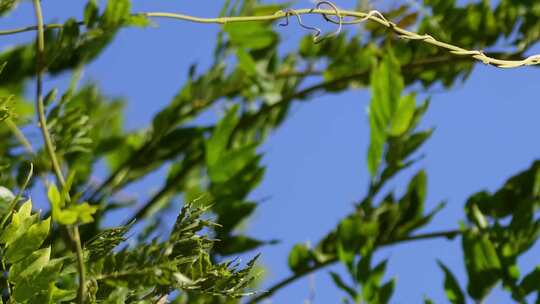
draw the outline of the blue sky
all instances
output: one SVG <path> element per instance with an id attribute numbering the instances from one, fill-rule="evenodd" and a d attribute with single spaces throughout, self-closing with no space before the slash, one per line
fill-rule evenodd
<path id="1" fill-rule="evenodd" d="M 251 197 L 264 200 L 247 226 L 252 235 L 264 239 L 281 239 L 281 244 L 262 248 L 262 262 L 266 267 L 267 283 L 272 283 L 290 274 L 287 265 L 287 254 L 294 243 L 305 242 L 315 243 L 353 209 L 352 203 L 363 196 L 368 180 L 365 158 L 369 136 L 366 110 L 370 93 L 364 89 L 342 93 L 315 97 L 308 102 L 294 105 L 292 113 L 284 125 L 274 132 L 262 148 L 267 171 L 264 181 Z M 468 80 L 448 91 L 438 90 L 422 93 L 432 97 L 432 105 L 423 122 L 425 127 L 436 126 L 434 135 L 424 148 L 425 158 L 419 165 L 398 178 L 394 188 L 400 191 L 404 182 L 420 168 L 426 169 L 429 179 L 428 209 L 444 199 L 449 203 L 425 231 L 455 229 L 463 217 L 462 207 L 468 195 L 483 189 L 495 190 L 511 175 L 528 167 L 539 155 L 540 145 L 535 131 L 539 126 L 537 115 L 540 111 L 538 92 L 540 70 L 532 68 L 505 70 L 478 65 Z M 185 80 L 189 64 L 198 63 L 201 72 L 210 62 L 215 36 L 220 27 L 213 25 L 200 25 L 170 20 L 157 20 L 158 28 L 123 30 L 98 60 L 86 67 L 84 81 L 96 81 L 107 95 L 125 97 L 128 101 L 126 112 L 126 129 L 145 127 L 155 112 L 168 103 Z M 438 302 L 444 302 L 443 277 L 436 263 L 437 258 L 446 263 L 462 281 L 466 283 L 460 243 L 456 241 L 426 241 L 402 245 L 382 250 L 376 257 L 390 259 L 387 277 L 397 277 L 397 288 L 391 303 L 419 303 L 426 294 Z M 205 0 L 193 1 L 170 1 L 142 0 L 134 4 L 134 11 L 157 11 L 180 12 L 202 16 L 216 16 L 222 1 Z M 43 1 L 45 21 L 61 21 L 70 16 L 81 17 L 84 1 Z M 337 303 L 341 293 L 333 286 L 325 269 L 313 275 L 315 297 L 312 303 Z M 310 295 L 310 279 L 303 279 L 277 294 L 270 303 L 303 303 Z M 33 10 L 30 3 L 24 3 L 8 17 L 0 20 L 0 28 L 34 24 Z M 147 197 L 162 184 L 159 172 L 129 190 L 142 197 Z M 278 28 L 286 46 L 294 46 L 303 33 L 301 28 Z M 32 32 L 16 36 L 0 37 L 1 49 L 18 42 L 34 39 Z M 532 252 L 538 253 L 538 246 L 520 261 L 527 271 L 537 264 Z M 55 79 L 47 78 L 46 88 L 63 87 L 68 75 L 61 75 Z M 496 291 L 488 303 L 498 303 L 509 301 Z M 342 8 L 351 8 L 355 1 L 335 1 Z M 298 1 L 297 7 L 310 6 L 310 1 Z M 219 109 L 213 109 L 213 115 L 219 115 Z"/>

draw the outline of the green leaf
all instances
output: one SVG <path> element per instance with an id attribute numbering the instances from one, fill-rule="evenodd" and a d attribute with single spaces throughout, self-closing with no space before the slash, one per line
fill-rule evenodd
<path id="1" fill-rule="evenodd" d="M 330 271 L 330 274 L 332 279 L 337 287 L 344 291 L 353 299 L 357 298 L 356 297 L 356 292 L 354 288 L 347 285 L 341 278 L 338 274 L 332 271 Z"/>
<path id="2" fill-rule="evenodd" d="M 436 303 L 432 300 L 426 297 L 424 299 L 424 304 L 434 304 Z"/>
<path id="3" fill-rule="evenodd" d="M 218 123 L 211 137 L 207 140 L 206 144 L 206 163 L 211 166 L 217 163 L 220 159 L 226 150 L 231 135 L 238 122 L 237 112 L 239 107 L 236 105 L 227 110 L 225 115 Z"/>
<path id="4" fill-rule="evenodd" d="M 465 304 L 465 297 L 460 287 L 458 282 L 451 272 L 441 261 L 437 261 L 439 267 L 443 270 L 445 274 L 444 287 L 447 298 L 452 304 Z"/>
<path id="5" fill-rule="evenodd" d="M 153 25 L 152 24 L 151 20 L 147 17 L 143 15 L 131 15 L 127 21 L 126 23 L 131 26 L 138 27 L 147 27 L 151 25 Z"/>
<path id="6" fill-rule="evenodd" d="M 51 207 L 54 220 L 59 223 L 65 225 L 71 225 L 77 223 L 81 223 L 83 224 L 93 222 L 93 214 L 95 214 L 99 208 L 98 206 L 93 206 L 86 203 L 76 204 L 72 204 L 65 208 L 64 209 L 65 201 L 65 197 L 67 193 L 60 193 L 54 184 L 50 184 L 48 191 L 48 197 L 51 204 Z"/>
<path id="7" fill-rule="evenodd" d="M 352 250 L 347 250 L 340 241 L 337 241 L 337 246 L 336 244 L 337 250 L 337 256 L 338 258 L 349 270 L 351 273 L 353 270 L 355 257 L 356 255 L 356 251 Z"/>
<path id="8" fill-rule="evenodd" d="M 245 72 L 248 76 L 255 76 L 257 73 L 256 67 L 256 63 L 249 53 L 243 49 L 240 48 L 236 50 L 236 53 L 240 69 Z"/>
<path id="9" fill-rule="evenodd" d="M 253 160 L 256 155 L 256 145 L 255 144 L 243 147 L 224 153 L 218 163 L 208 167 L 209 175 L 213 182 L 218 183 L 227 181 L 238 173 L 244 168 Z"/>
<path id="10" fill-rule="evenodd" d="M 100 23 L 101 27 L 108 29 L 114 29 L 122 25 L 130 19 L 130 9 L 131 5 L 130 0 L 109 0 L 106 7 L 102 17 L 101 16 Z"/>
<path id="11" fill-rule="evenodd" d="M 61 196 L 56 185 L 51 183 L 51 184 L 48 189 L 47 195 L 50 202 L 52 204 L 52 208 L 59 208 L 57 209 L 64 207 L 64 201 Z"/>
<path id="12" fill-rule="evenodd" d="M 11 263 L 15 263 L 20 260 L 26 257 L 39 248 L 43 243 L 47 237 L 49 232 L 50 226 L 50 217 L 46 219 L 30 226 L 28 230 L 10 244 L 7 248 L 5 254 L 5 258 Z"/>
<path id="13" fill-rule="evenodd" d="M 105 257 L 108 254 L 117 246 L 121 243 L 126 240 L 125 235 L 129 229 L 130 229 L 131 225 L 113 228 L 109 228 L 102 231 L 96 235 L 86 243 L 84 247 L 85 251 L 89 253 L 88 257 L 90 261 L 96 261 L 101 258 Z"/>
<path id="14" fill-rule="evenodd" d="M 537 266 L 537 267 L 523 278 L 519 285 L 521 291 L 524 295 L 528 295 L 533 292 L 536 291 L 540 291 L 540 284 L 539 286 L 540 278 L 540 266 Z"/>
<path id="15" fill-rule="evenodd" d="M 414 95 L 410 94 L 400 98 L 397 109 L 393 116 L 389 132 L 389 135 L 394 136 L 400 136 L 406 132 L 409 128 L 415 112 L 416 108 L 416 100 Z"/>
<path id="16" fill-rule="evenodd" d="M 312 254 L 309 248 L 304 244 L 296 244 L 290 252 L 289 254 L 288 261 L 289 267 L 293 272 L 298 273 L 303 271 L 309 268 L 310 264 L 312 261 Z"/>
<path id="17" fill-rule="evenodd" d="M 83 19 L 85 24 L 88 28 L 92 28 L 96 23 L 98 19 L 99 9 L 96 0 L 89 0 L 86 5 L 84 11 L 84 19 Z"/>
<path id="18" fill-rule="evenodd" d="M 24 279 L 13 287 L 13 297 L 17 303 L 23 303 L 37 296 L 44 295 L 49 298 L 51 290 L 62 267 L 62 259 L 51 260 L 39 273 L 33 273 L 33 275 Z M 30 303 L 43 303 L 42 298 L 33 301 Z"/>
<path id="19" fill-rule="evenodd" d="M 371 271 L 371 263 L 372 255 L 370 254 L 368 255 L 362 256 L 362 257 L 358 262 L 356 268 L 356 280 L 361 283 L 363 284 L 367 282 L 369 278 Z"/>
<path id="20" fill-rule="evenodd" d="M 16 263 L 10 268 L 8 279 L 10 282 L 16 284 L 17 282 L 30 276 L 40 272 L 44 266 L 48 264 L 50 258 L 51 248 L 47 246 L 46 248 L 40 249 L 32 253 L 27 257 Z"/>
<path id="21" fill-rule="evenodd" d="M 102 303 L 106 304 L 122 304 L 126 303 L 127 298 L 129 294 L 129 289 L 124 287 L 117 287 L 119 288 L 115 288 L 115 290 L 111 292 L 107 299 Z"/>
<path id="22" fill-rule="evenodd" d="M 368 153 L 368 168 L 371 176 L 375 176 L 382 158 L 384 147 L 388 134 L 388 130 L 391 124 L 397 108 L 404 85 L 398 61 L 395 58 L 392 53 L 388 53 L 380 64 L 374 68 L 371 74 L 371 91 L 372 95 L 370 104 L 368 110 L 370 125 L 370 143 Z M 409 106 L 410 101 L 407 98 L 404 102 L 405 107 Z M 396 129 L 398 130 L 402 127 L 397 125 Z"/>
<path id="23" fill-rule="evenodd" d="M 4 230 L 0 236 L 0 242 L 4 243 L 8 247 L 22 235 L 27 232 L 31 225 L 32 225 L 38 221 L 38 214 L 31 215 L 32 202 L 29 200 L 20 207 L 18 211 L 14 211 L 10 224 L 6 226 L 5 230 Z"/>
<path id="24" fill-rule="evenodd" d="M 396 283 L 396 279 L 392 279 L 386 283 L 379 289 L 378 296 L 378 303 L 385 304 L 383 303 L 388 303 L 393 294 L 395 287 Z"/>
<path id="25" fill-rule="evenodd" d="M 18 4 L 21 1 L 19 0 L 0 0 L 0 16 L 2 16 L 4 15 L 15 8 Z"/>
<path id="26" fill-rule="evenodd" d="M 267 48 L 273 45 L 277 42 L 278 38 L 276 34 L 269 27 L 259 23 L 253 23 L 248 26 L 240 23 L 228 23 L 223 28 L 228 35 L 229 39 L 234 46 L 241 48 L 245 48 L 253 50 L 258 50 Z"/>
<path id="27" fill-rule="evenodd" d="M 469 279 L 467 290 L 470 296 L 476 300 L 482 300 L 500 279 L 501 264 L 496 251 L 495 247 L 487 234 L 480 234 L 471 230 L 463 234 L 462 241 L 462 245 L 464 253 L 465 263 Z"/>

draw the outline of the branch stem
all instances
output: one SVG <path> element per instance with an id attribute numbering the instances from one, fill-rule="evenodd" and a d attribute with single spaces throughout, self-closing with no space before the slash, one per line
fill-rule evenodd
<path id="1" fill-rule="evenodd" d="M 304 8 L 304 9 L 291 10 L 287 11 L 280 10 L 271 15 L 251 16 L 237 16 L 210 18 L 198 17 L 179 13 L 161 12 L 144 12 L 132 14 L 132 16 L 144 16 L 150 18 L 163 18 L 172 19 L 204 24 L 221 24 L 247 22 L 265 22 L 288 18 L 291 14 L 297 16 L 310 14 L 321 15 L 325 17 L 325 20 L 335 23 L 337 21 L 331 21 L 327 16 L 337 16 L 341 21 L 338 25 L 359 23 L 369 20 L 389 29 L 403 39 L 420 41 L 446 50 L 455 55 L 469 57 L 489 65 L 493 65 L 502 68 L 514 68 L 524 66 L 540 64 L 540 54 L 533 55 L 521 60 L 511 60 L 499 59 L 488 56 L 481 50 L 470 50 L 438 40 L 428 34 L 420 34 L 407 30 L 388 20 L 379 12 L 375 10 L 367 12 L 333 9 Z M 0 35 L 7 35 L 36 30 L 39 30 L 40 24 L 36 26 L 29 26 L 15 29 L 0 31 Z M 62 24 L 52 24 L 45 26 L 42 24 L 40 29 L 49 28 L 63 28 Z M 351 17 L 356 19 L 350 20 L 343 20 L 344 17 Z M 83 26 L 83 22 L 79 21 L 76 23 Z"/>
<path id="2" fill-rule="evenodd" d="M 254 304 L 273 295 L 278 291 L 301 278 L 314 272 L 334 264 L 339 261 L 337 257 L 335 257 L 323 262 L 315 265 L 301 272 L 296 273 L 280 281 L 273 285 L 265 292 L 249 300 L 246 304 Z M 410 236 L 400 239 L 393 240 L 389 242 L 378 245 L 380 246 L 389 246 L 407 242 L 435 239 L 441 238 L 452 239 L 463 232 L 460 230 L 450 230 L 448 231 L 435 232 Z"/>
<path id="3" fill-rule="evenodd" d="M 59 185 L 63 188 L 65 187 L 65 181 L 60 164 L 56 155 L 55 150 L 50 133 L 47 126 L 43 96 L 43 76 L 45 68 L 45 64 L 44 55 L 45 51 L 44 26 L 42 10 L 40 0 L 33 0 L 33 4 L 37 23 L 36 30 L 37 28 L 36 66 L 36 102 L 37 114 L 40 128 L 44 142 L 44 145 L 50 159 L 55 176 Z M 77 260 L 77 266 L 79 277 L 79 285 L 77 295 L 77 303 L 84 304 L 85 300 L 85 271 L 82 247 L 79 230 L 77 224 L 67 228 L 70 239 L 74 247 Z"/>

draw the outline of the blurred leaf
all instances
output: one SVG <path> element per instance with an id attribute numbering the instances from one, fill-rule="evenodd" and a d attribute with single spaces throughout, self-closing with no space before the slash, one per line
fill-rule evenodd
<path id="1" fill-rule="evenodd" d="M 0 16 L 4 15 L 15 8 L 18 4 L 21 1 L 19 0 L 0 0 Z"/>
<path id="2" fill-rule="evenodd" d="M 43 243 L 47 237 L 49 232 L 50 226 L 50 217 L 44 220 L 34 224 L 29 227 L 28 230 L 23 233 L 18 237 L 11 243 L 6 245 L 7 249 L 5 253 L 5 257 L 10 263 L 14 263 L 28 256 L 39 248 Z"/>
<path id="3" fill-rule="evenodd" d="M 469 280 L 467 289 L 470 296 L 474 299 L 479 300 L 483 299 L 500 279 L 501 264 L 494 246 L 487 234 L 480 234 L 476 232 L 469 231 L 463 234 L 462 241 L 462 245 L 464 253 L 465 264 L 467 271 Z"/>
<path id="4" fill-rule="evenodd" d="M 290 252 L 289 254 L 288 261 L 289 267 L 293 272 L 298 273 L 304 271 L 310 267 L 312 260 L 312 255 L 310 249 L 304 244 L 296 244 Z"/>
<path id="5" fill-rule="evenodd" d="M 371 76 L 371 86 L 372 98 L 368 109 L 370 125 L 370 142 L 368 154 L 368 168 L 371 175 L 375 175 L 382 159 L 383 152 L 389 128 L 396 111 L 404 85 L 400 70 L 399 64 L 393 54 L 387 54 L 379 65 L 373 69 Z M 403 103 L 408 110 L 410 101 L 406 99 Z M 396 126 L 396 130 L 401 131 L 403 123 Z"/>
<path id="6" fill-rule="evenodd" d="M 390 128 L 389 135 L 394 136 L 399 136 L 408 130 L 412 120 L 416 107 L 416 99 L 414 95 L 407 95 L 401 97 L 397 106 L 397 109 L 392 119 Z"/>
<path id="7" fill-rule="evenodd" d="M 445 288 L 446 296 L 449 301 L 454 304 L 465 304 L 465 298 L 463 293 L 460 287 L 458 282 L 449 269 L 440 261 L 438 261 L 439 267 L 444 271 L 445 275 L 444 288 Z"/>
<path id="8" fill-rule="evenodd" d="M 87 203 L 71 204 L 65 208 L 65 197 L 62 197 L 54 184 L 50 184 L 48 192 L 48 197 L 51 204 L 51 207 L 54 220 L 59 223 L 65 225 L 71 225 L 77 223 L 83 223 L 81 224 L 89 223 L 93 221 L 93 214 L 97 212 L 98 208 L 97 206 L 92 206 Z"/>
<path id="9" fill-rule="evenodd" d="M 332 279 L 336 286 L 347 293 L 351 298 L 355 299 L 356 297 L 356 292 L 353 287 L 348 286 L 341 278 L 338 274 L 332 271 L 330 271 L 330 274 Z"/>
<path id="10" fill-rule="evenodd" d="M 258 50 L 267 48 L 276 43 L 278 39 L 276 34 L 271 29 L 264 25 L 259 23 L 255 23 L 245 26 L 245 24 L 237 23 L 228 23 L 223 26 L 223 30 L 227 33 L 232 44 L 240 48 L 245 48 L 253 50 Z"/>

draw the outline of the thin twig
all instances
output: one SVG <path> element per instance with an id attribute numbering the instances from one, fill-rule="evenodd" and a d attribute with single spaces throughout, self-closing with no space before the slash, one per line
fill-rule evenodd
<path id="1" fill-rule="evenodd" d="M 246 304 L 254 304 L 259 302 L 264 299 L 268 298 L 284 287 L 309 274 L 331 265 L 339 261 L 337 257 L 335 257 L 323 262 L 315 265 L 301 272 L 296 273 L 278 282 L 270 287 L 266 292 L 262 293 L 246 302 Z M 451 231 L 433 232 L 434 233 L 421 234 L 391 241 L 387 243 L 382 244 L 379 246 L 388 246 L 395 245 L 401 243 L 414 241 L 434 239 L 441 238 L 451 239 L 461 234 L 463 232 L 460 230 L 449 230 Z"/>
<path id="2" fill-rule="evenodd" d="M 26 137 L 23 132 L 19 129 L 15 122 L 10 118 L 7 118 L 4 122 L 19 142 L 29 154 L 34 154 L 34 150 L 30 142 Z"/>
<path id="3" fill-rule="evenodd" d="M 444 42 L 438 40 L 427 34 L 419 34 L 399 27 L 394 23 L 388 20 L 379 12 L 374 10 L 367 13 L 354 11 L 334 9 L 328 10 L 318 9 L 303 9 L 293 10 L 295 15 L 313 14 L 317 14 L 325 16 L 337 16 L 339 19 L 345 16 L 359 18 L 355 23 L 369 20 L 377 23 L 395 32 L 401 38 L 409 40 L 417 40 L 448 50 L 450 53 L 461 56 L 468 56 L 487 64 L 503 68 L 513 68 L 523 66 L 540 64 L 540 54 L 530 56 L 522 60 L 506 60 L 489 57 L 479 50 L 470 50 Z M 220 18 L 203 18 L 180 14 L 155 12 L 141 13 L 140 15 L 151 17 L 169 18 L 200 23 L 211 23 L 222 24 L 240 22 L 271 21 L 287 17 L 291 12 L 278 11 L 272 15 L 260 16 L 218 17 Z"/>
<path id="4" fill-rule="evenodd" d="M 364 12 L 347 10 L 342 10 L 335 8 L 330 9 L 310 8 L 309 9 L 283 10 L 278 11 L 271 15 L 251 16 L 237 16 L 210 18 L 198 17 L 179 13 L 159 12 L 144 12 L 133 14 L 133 16 L 144 16 L 150 18 L 166 18 L 205 24 L 221 24 L 245 22 L 264 22 L 277 20 L 287 18 L 292 14 L 298 16 L 312 14 L 320 15 L 324 16 L 325 20 L 333 23 L 337 22 L 327 16 L 335 16 L 339 18 L 348 17 L 353 17 L 357 19 L 340 22 L 342 24 L 351 24 L 369 21 L 375 22 L 389 29 L 395 33 L 401 38 L 408 40 L 417 40 L 446 50 L 455 55 L 470 57 L 487 64 L 502 68 L 513 68 L 540 64 L 540 54 L 533 55 L 521 60 L 509 60 L 499 59 L 488 56 L 481 50 L 470 50 L 438 40 L 429 34 L 419 34 L 400 27 L 385 18 L 379 11 L 373 10 L 368 12 Z M 29 26 L 15 29 L 0 31 L 0 35 L 7 35 L 37 30 L 39 26 Z M 62 28 L 62 24 L 51 24 L 43 27 L 46 28 Z M 80 25 L 84 23 L 80 21 L 76 23 Z"/>
<path id="5" fill-rule="evenodd" d="M 43 99 L 43 75 L 45 67 L 44 55 L 45 49 L 44 28 L 43 17 L 40 0 L 33 0 L 34 9 L 37 22 L 37 39 L 36 62 L 36 106 L 40 129 L 44 140 L 45 149 L 47 150 L 57 181 L 63 189 L 65 186 L 65 181 L 54 147 L 47 125 L 46 120 L 45 109 Z M 84 304 L 85 300 L 85 271 L 82 248 L 79 231 L 77 225 L 73 225 L 72 227 L 68 227 L 70 238 L 74 246 L 77 260 L 77 266 L 79 277 L 79 285 L 77 295 L 77 303 Z"/>

